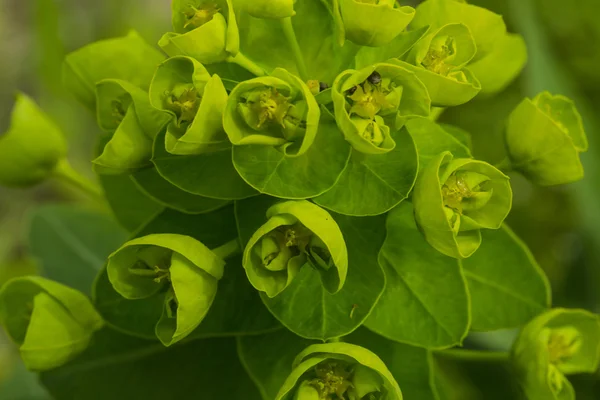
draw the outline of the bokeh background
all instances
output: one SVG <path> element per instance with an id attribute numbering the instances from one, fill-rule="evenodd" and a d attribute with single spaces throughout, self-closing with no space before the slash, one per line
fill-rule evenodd
<path id="1" fill-rule="evenodd" d="M 483 6 L 505 16 L 510 31 L 522 34 L 528 43 L 529 61 L 524 73 L 502 93 L 491 98 L 478 98 L 469 104 L 449 110 L 442 117 L 442 121 L 455 124 L 472 133 L 476 157 L 497 163 L 502 156 L 502 132 L 506 117 L 524 96 L 533 96 L 543 90 L 566 95 L 574 99 L 583 116 L 590 143 L 590 151 L 582 156 L 587 179 L 568 186 L 542 189 L 531 185 L 519 175 L 511 176 L 516 199 L 509 223 L 530 248 L 552 283 L 554 306 L 581 307 L 600 313 L 600 21 L 600 0 L 473 0 L 469 2 Z M 92 41 L 126 34 L 129 29 L 135 29 L 149 42 L 156 43 L 162 34 L 170 29 L 170 0 L 0 0 L 0 133 L 7 131 L 15 90 L 21 90 L 35 98 L 69 136 L 71 162 L 83 174 L 93 178 L 90 159 L 99 132 L 93 116 L 64 91 L 61 84 L 61 64 L 65 54 Z M 56 182 L 48 182 L 32 190 L 13 190 L 0 188 L 0 284 L 10 277 L 35 272 L 38 268 L 35 260 L 28 257 L 27 236 L 29 215 L 38 205 L 56 202 L 71 202 L 83 207 L 101 208 Z M 50 399 L 31 374 L 24 370 L 13 348 L 0 331 L 0 400 Z M 454 397 L 458 400 L 479 399 L 507 399 L 503 393 L 507 373 L 505 369 L 450 365 L 451 378 L 462 384 Z M 580 400 L 600 399 L 600 376 L 577 377 L 573 380 Z M 515 332 L 498 332 L 493 334 L 472 336 L 471 341 L 492 349 L 503 349 L 510 345 Z M 406 1 L 401 4 L 415 4 L 419 1 Z"/>

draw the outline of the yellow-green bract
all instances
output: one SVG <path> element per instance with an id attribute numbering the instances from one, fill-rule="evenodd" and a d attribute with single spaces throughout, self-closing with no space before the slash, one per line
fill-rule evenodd
<path id="1" fill-rule="evenodd" d="M 477 48 L 469 28 L 462 24 L 448 24 L 421 39 L 412 49 L 407 58 L 406 63 L 398 63 L 406 68 L 415 73 L 427 88 L 434 105 L 447 107 L 463 104 L 473 99 L 481 91 L 481 86 L 478 80 L 466 66 L 475 56 L 477 52 Z"/>
<path id="2" fill-rule="evenodd" d="M 296 14 L 294 10 L 294 4 L 297 0 L 234 0 L 235 5 L 239 4 L 242 9 L 254 17 L 261 18 L 276 19 L 280 19 L 294 16 Z"/>
<path id="3" fill-rule="evenodd" d="M 271 206 L 266 212 L 267 222 L 252 235 L 244 251 L 243 264 L 250 282 L 258 290 L 264 292 L 271 298 L 282 292 L 292 281 L 300 269 L 308 263 L 320 273 L 322 283 L 325 289 L 331 293 L 337 293 L 345 283 L 348 267 L 348 257 L 346 245 L 340 229 L 330 214 L 323 209 L 307 201 L 284 201 Z"/>
<path id="4" fill-rule="evenodd" d="M 459 259 L 471 256 L 481 244 L 481 229 L 499 229 L 510 211 L 512 204 L 512 192 L 508 177 L 494 167 L 484 162 L 470 159 L 453 159 L 452 153 L 444 152 L 430 161 L 428 165 L 421 171 L 413 192 L 413 202 L 415 209 L 415 218 L 428 243 L 443 254 Z"/>
<path id="5" fill-rule="evenodd" d="M 210 75 L 203 65 L 190 57 L 178 56 L 169 59 L 158 66 L 150 88 L 150 102 L 154 107 L 167 113 L 171 119 L 165 139 L 165 148 L 170 153 L 178 155 L 203 154 L 222 150 L 232 147 L 222 127 L 222 115 L 227 99 L 227 93 L 218 75 Z"/>
<path id="6" fill-rule="evenodd" d="M 275 400 L 317 400 L 333 398 L 368 399 L 370 393 L 376 398 L 391 400 L 402 400 L 403 396 L 399 386 L 386 366 L 377 355 L 362 347 L 351 344 L 338 342 L 338 343 L 317 344 L 308 347 L 297 356 L 292 366 L 293 370 L 282 386 Z"/>
<path id="7" fill-rule="evenodd" d="M 542 92 L 533 99 L 525 99 L 511 114 L 508 120 L 505 139 L 512 167 L 522 172 L 535 183 L 544 186 L 558 185 L 573 182 L 583 178 L 584 172 L 579 156 L 589 148 L 581 117 L 572 101 L 562 95 L 555 96 L 547 92 Z"/>
<path id="8" fill-rule="evenodd" d="M 426 0 L 417 7 L 416 15 L 410 27 L 415 29 L 427 26 L 436 30 L 448 24 L 462 23 L 469 28 L 477 46 L 477 54 L 469 63 L 469 69 L 481 84 L 481 93 L 492 94 L 499 92 L 518 76 L 527 61 L 527 52 L 524 40 L 520 35 L 508 33 L 502 16 L 482 7 L 455 0 Z"/>
<path id="9" fill-rule="evenodd" d="M 67 143 L 60 129 L 38 107 L 29 97 L 19 93 L 11 117 L 11 124 L 8 132 L 0 136 L 0 184 L 12 187 L 25 187 L 34 185 L 50 177 L 65 159 L 67 150 Z"/>
<path id="10" fill-rule="evenodd" d="M 274 146 L 281 150 L 286 156 L 293 157 L 303 155 L 314 142 L 320 120 L 320 108 L 307 85 L 297 77 L 283 69 L 277 67 L 270 76 L 251 79 L 240 83 L 230 93 L 223 116 L 223 126 L 231 142 L 235 145 L 255 145 Z"/>
<path id="11" fill-rule="evenodd" d="M 125 81 L 113 79 L 107 79 L 96 83 L 96 101 L 98 125 L 104 130 L 113 134 L 112 138 L 106 145 L 101 155 L 93 161 L 96 172 L 103 174 L 117 174 L 133 172 L 151 165 L 152 147 L 154 138 L 166 124 L 168 120 L 168 116 L 151 106 L 147 92 Z"/>
<path id="12" fill-rule="evenodd" d="M 344 35 L 349 40 L 359 45 L 375 47 L 386 45 L 399 35 L 408 25 L 416 14 L 414 8 L 407 6 L 400 6 L 396 0 L 334 0 L 334 9 L 343 22 Z"/>
<path id="13" fill-rule="evenodd" d="M 390 132 L 400 129 L 408 118 L 416 116 L 429 116 L 431 101 L 426 88 L 414 73 L 401 66 L 387 63 L 381 63 L 359 70 L 348 70 L 341 73 L 336 79 L 333 85 L 332 97 L 334 104 L 336 122 L 348 142 L 359 152 L 369 154 L 382 154 L 392 151 L 396 146 Z"/>
<path id="14" fill-rule="evenodd" d="M 164 345 L 169 346 L 185 338 L 201 323 L 212 304 L 217 291 L 217 284 L 223 275 L 225 262 L 200 242 L 188 236 L 172 234 L 153 234 L 129 241 L 109 257 L 107 268 L 108 277 L 114 289 L 123 297 L 131 300 L 144 299 L 165 293 L 162 316 L 156 325 L 156 335 Z"/>
<path id="15" fill-rule="evenodd" d="M 159 40 L 159 46 L 170 56 L 182 55 L 191 57 L 203 63 L 209 64 L 224 61 L 231 57 L 235 57 L 239 51 L 239 34 L 233 6 L 231 0 L 173 0 L 172 5 L 172 19 L 174 32 L 167 33 Z"/>
<path id="16" fill-rule="evenodd" d="M 0 291 L 0 321 L 11 339 L 18 345 L 21 357 L 28 369 L 40 371 L 56 368 L 75 358 L 87 348 L 93 334 L 103 326 L 103 321 L 86 296 L 71 288 L 44 278 L 31 276 L 13 279 L 7 282 Z"/>
<path id="17" fill-rule="evenodd" d="M 597 371 L 600 360 L 600 320 L 598 316 L 584 310 L 557 308 L 549 311 L 539 316 L 526 325 L 513 345 L 511 357 L 519 381 L 529 400 L 575 400 L 575 391 L 565 375 L 583 373 L 593 373 Z"/>

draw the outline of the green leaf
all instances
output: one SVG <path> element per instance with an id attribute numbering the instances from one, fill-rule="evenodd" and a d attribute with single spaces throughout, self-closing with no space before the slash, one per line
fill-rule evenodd
<path id="1" fill-rule="evenodd" d="M 42 374 L 41 380 L 56 400 L 82 399 L 91 400 L 128 400 L 139 398 L 154 400 L 173 398 L 239 399 L 260 400 L 260 395 L 240 364 L 235 349 L 234 339 L 217 339 L 197 340 L 167 349 L 160 344 L 130 337 L 105 329 L 96 335 L 94 345 L 77 360 L 63 367 Z"/>
<path id="2" fill-rule="evenodd" d="M 225 61 L 229 57 L 237 55 L 239 51 L 239 33 L 233 6 L 231 0 L 216 0 L 212 3 L 201 0 L 173 0 L 172 5 L 172 18 L 174 31 L 163 35 L 158 44 L 171 57 L 180 55 L 192 57 L 203 63 L 210 64 Z"/>
<path id="3" fill-rule="evenodd" d="M 455 138 L 465 147 L 471 152 L 473 148 L 473 142 L 471 133 L 459 127 L 453 125 L 442 123 L 437 124 L 446 132 L 450 134 Z M 469 154 L 465 155 L 462 154 L 459 156 L 467 158 L 471 156 Z M 460 151 L 452 150 L 453 154 L 458 153 L 460 154 Z"/>
<path id="4" fill-rule="evenodd" d="M 294 6 L 295 0 L 241 0 L 239 3 L 242 9 L 254 17 L 259 18 L 281 19 L 293 16 L 297 14 L 294 10 Z"/>
<path id="5" fill-rule="evenodd" d="M 334 0 L 334 8 L 338 3 L 345 30 L 345 37 L 349 40 L 361 46 L 380 47 L 388 44 L 404 30 L 415 16 L 415 9 L 408 6 L 400 6 L 395 0 L 385 0 L 369 3 L 359 0 Z"/>
<path id="6" fill-rule="evenodd" d="M 333 9 L 322 0 L 304 0 L 295 2 L 294 7 L 296 14 L 292 19 L 292 24 L 307 70 L 309 78 L 327 83 L 331 85 L 339 71 L 348 68 L 359 47 L 349 42 L 342 48 L 338 43 L 335 34 L 336 28 L 332 22 Z M 286 38 L 280 20 L 254 18 L 246 12 L 237 12 L 240 31 L 245 33 L 240 37 L 244 54 L 270 72 L 277 67 L 283 68 L 292 73 L 298 75 L 294 54 Z M 235 0 L 236 8 L 241 10 L 243 1 Z"/>
<path id="7" fill-rule="evenodd" d="M 600 320 L 597 315 L 584 310 L 556 308 L 537 317 L 524 327 L 513 346 L 511 357 L 519 381 L 528 399 L 537 400 L 547 399 L 568 400 L 575 400 L 575 391 L 565 375 L 583 373 L 593 373 L 597 371 L 600 361 Z"/>
<path id="8" fill-rule="evenodd" d="M 44 276 L 87 294 L 90 293 L 94 279 L 103 266 L 107 257 L 125 241 L 127 233 L 106 215 L 67 205 L 39 207 L 31 218 L 31 224 L 29 230 L 29 243 L 32 255 L 40 262 Z"/>
<path id="9" fill-rule="evenodd" d="M 305 154 L 295 157 L 288 157 L 280 151 L 270 146 L 253 145 L 235 146 L 233 150 L 233 156 L 235 167 L 242 177 L 253 187 L 262 193 L 277 197 L 296 199 L 304 199 L 320 195 L 333 187 L 347 164 L 351 153 L 351 148 L 344 139 L 328 111 L 323 110 L 324 114 L 321 118 L 314 142 Z"/>
<path id="10" fill-rule="evenodd" d="M 505 139 L 512 167 L 522 172 L 535 183 L 544 186 L 549 186 L 569 183 L 582 179 L 584 174 L 583 167 L 580 160 L 580 153 L 587 151 L 588 144 L 581 117 L 574 104 L 570 99 L 560 95 L 554 96 L 547 92 L 542 92 L 532 100 L 527 98 L 512 112 L 508 119 Z"/>
<path id="11" fill-rule="evenodd" d="M 359 328 L 343 340 L 367 348 L 381 358 L 388 368 L 402 390 L 405 399 L 434 400 L 438 400 L 438 395 L 434 379 L 435 372 L 433 355 L 430 351 L 422 348 L 394 342 L 386 339 L 364 328 Z"/>
<path id="12" fill-rule="evenodd" d="M 334 295 L 328 293 L 321 282 L 319 273 L 308 265 L 301 268 L 291 284 L 279 295 L 270 299 L 265 294 L 262 298 L 268 308 L 286 327 L 302 337 L 324 340 L 345 335 L 357 328 L 369 314 L 382 293 L 385 283 L 383 274 L 377 263 L 377 254 L 384 239 L 384 220 L 383 216 L 368 218 L 354 218 L 338 215 L 332 215 L 342 231 L 348 252 L 349 266 L 344 288 Z M 276 199 L 258 197 L 236 203 L 236 213 L 241 241 L 244 245 L 259 226 L 263 225 L 266 211 Z M 307 303 L 313 306 L 306 307 Z"/>
<path id="13" fill-rule="evenodd" d="M 403 396 L 398 384 L 384 363 L 373 353 L 367 349 L 356 345 L 340 342 L 333 342 L 324 344 L 315 344 L 308 347 L 297 356 L 293 364 L 293 369 L 278 393 L 276 400 L 289 400 L 293 398 L 299 400 L 318 399 L 318 397 L 297 395 L 303 386 L 312 386 L 311 378 L 322 384 L 320 372 L 329 377 L 333 375 L 333 380 L 346 381 L 348 384 L 343 392 L 351 398 L 363 398 L 370 393 L 383 393 L 386 399 L 393 400 L 402 400 Z M 313 387 L 312 391 L 317 392 Z M 352 372 L 348 373 L 349 368 Z"/>
<path id="14" fill-rule="evenodd" d="M 285 329 L 280 331 L 264 335 L 240 337 L 237 341 L 237 349 L 242 364 L 262 395 L 263 400 L 274 400 L 279 390 L 292 370 L 292 365 L 297 355 L 307 347 L 315 342 L 304 339 Z"/>
<path id="15" fill-rule="evenodd" d="M 12 111 L 9 131 L 0 136 L 0 185 L 12 187 L 26 187 L 35 185 L 52 176 L 54 172 L 61 162 L 65 160 L 67 149 L 67 143 L 61 131 L 35 103 L 32 99 L 23 94 L 18 94 L 15 105 Z"/>
<path id="16" fill-rule="evenodd" d="M 280 326 L 265 308 L 259 298 L 258 294 L 248 282 L 241 264 L 241 257 L 235 257 L 226 262 L 224 277 L 220 280 L 217 295 L 208 313 L 200 325 L 189 337 L 202 337 L 256 334 L 275 329 Z M 158 295 L 142 301 L 125 299 L 116 292 L 110 283 L 104 269 L 95 282 L 94 301 L 98 310 L 109 324 L 115 328 L 126 333 L 150 339 L 156 339 L 155 326 L 161 316 L 164 302 L 164 295 Z M 141 236 L 159 233 L 174 233 L 194 237 L 210 248 L 214 248 L 234 238 L 237 233 L 232 207 L 227 207 L 211 213 L 199 215 L 189 215 L 170 210 L 165 210 L 137 232 L 136 236 Z"/>
<path id="17" fill-rule="evenodd" d="M 130 31 L 126 36 L 99 41 L 88 45 L 67 55 L 63 67 L 63 79 L 65 87 L 72 92 L 78 100 L 91 109 L 95 109 L 95 93 L 96 83 L 104 79 L 118 79 L 127 81 L 133 85 L 139 87 L 143 90 L 147 90 L 157 65 L 164 60 L 164 56 L 158 51 L 144 41 L 136 31 Z"/>
<path id="18" fill-rule="evenodd" d="M 141 191 L 156 202 L 165 206 L 184 213 L 193 214 L 198 214 L 211 212 L 228 204 L 227 200 L 212 199 L 207 197 L 198 196 L 184 191 L 173 185 L 164 179 L 155 168 L 148 168 L 136 172 L 131 177 Z"/>
<path id="19" fill-rule="evenodd" d="M 363 154 L 353 149 L 349 163 L 334 187 L 325 193 L 312 200 L 321 206 L 341 214 L 356 216 L 364 216 L 384 214 L 407 198 L 415 182 L 418 171 L 418 162 L 416 149 L 413 140 L 406 130 L 402 130 L 391 135 L 396 144 L 395 149 L 388 153 L 377 155 Z"/>
<path id="20" fill-rule="evenodd" d="M 449 151 L 457 157 L 464 158 L 471 158 L 471 152 L 468 146 L 454 136 L 444 127 L 426 118 L 414 118 L 407 122 L 406 127 L 413 139 L 416 146 L 419 158 L 419 167 L 421 170 L 427 166 L 433 158 L 437 157 L 442 151 Z"/>
<path id="21" fill-rule="evenodd" d="M 153 162 L 160 175 L 170 183 L 183 190 L 195 195 L 217 199 L 228 200 L 242 199 L 258 194 L 255 190 L 243 181 L 234 167 L 232 160 L 232 149 L 224 150 L 217 152 L 195 155 L 174 155 L 167 152 L 164 146 L 164 133 L 155 138 Z"/>
<path id="22" fill-rule="evenodd" d="M 11 339 L 17 344 L 23 361 L 28 369 L 38 371 L 52 369 L 64 364 L 76 357 L 87 347 L 94 332 L 102 328 L 103 322 L 87 297 L 80 292 L 58 283 L 39 277 L 31 277 L 13 278 L 0 289 L 0 321 Z"/>
<path id="23" fill-rule="evenodd" d="M 490 331 L 517 327 L 526 323 L 550 306 L 551 298 L 551 291 L 547 278 L 524 243 L 505 225 L 501 229 L 493 231 L 487 230 L 482 232 L 482 244 L 479 250 L 471 257 L 462 261 L 463 270 L 466 277 L 471 298 L 471 312 L 472 316 L 471 329 L 477 331 Z M 502 303 L 502 307 L 497 306 Z"/>
<path id="24" fill-rule="evenodd" d="M 224 150 L 231 146 L 223 129 L 222 122 L 222 115 L 227 99 L 227 93 L 219 76 L 215 75 L 211 76 L 203 65 L 190 57 L 173 57 L 160 64 L 154 76 L 150 89 L 150 102 L 156 108 L 165 112 L 170 118 L 165 140 L 165 148 L 169 153 L 179 155 L 192 155 Z"/>
<path id="25" fill-rule="evenodd" d="M 387 223 L 387 236 L 379 255 L 379 262 L 383 269 L 386 277 L 386 289 L 365 324 L 371 330 L 391 340 L 427 348 L 443 348 L 461 344 L 466 335 L 470 324 L 469 299 L 465 278 L 457 261 L 432 250 L 418 230 L 414 221 L 412 204 L 404 202 L 389 213 Z"/>
<path id="26" fill-rule="evenodd" d="M 355 60 L 356 68 L 359 69 L 367 67 L 374 64 L 385 62 L 392 59 L 400 59 L 413 48 L 417 42 L 429 32 L 429 26 L 424 26 L 417 29 L 406 31 L 401 33 L 386 46 L 376 47 L 361 47 L 356 55 Z"/>
<path id="27" fill-rule="evenodd" d="M 469 65 L 469 69 L 477 78 L 481 84 L 481 94 L 490 95 L 501 92 L 522 72 L 528 60 L 528 54 L 526 44 L 524 38 L 520 35 L 508 33 L 495 43 L 491 53 L 476 61 Z"/>
<path id="28" fill-rule="evenodd" d="M 478 249 L 481 243 L 481 229 L 499 229 L 512 208 L 512 191 L 508 177 L 494 167 L 484 162 L 468 159 L 453 159 L 452 153 L 444 152 L 432 160 L 422 171 L 415 185 L 413 200 L 415 208 L 415 217 L 417 224 L 430 245 L 445 255 L 459 259 L 468 258 Z"/>

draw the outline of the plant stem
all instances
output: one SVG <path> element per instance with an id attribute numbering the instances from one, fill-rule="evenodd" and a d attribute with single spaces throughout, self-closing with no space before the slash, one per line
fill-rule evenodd
<path id="1" fill-rule="evenodd" d="M 93 198 L 102 200 L 104 197 L 101 189 L 98 185 L 86 178 L 75 170 L 67 160 L 63 158 L 57 165 L 54 171 L 54 177 L 67 184 L 78 189 L 82 192 Z"/>
<path id="2" fill-rule="evenodd" d="M 511 355 L 507 352 L 501 352 L 485 351 L 461 349 L 449 349 L 445 350 L 435 351 L 434 354 L 446 358 L 458 361 L 475 362 L 505 363 L 509 361 Z"/>
<path id="3" fill-rule="evenodd" d="M 236 64 L 247 70 L 253 74 L 259 77 L 266 75 L 265 71 L 259 66 L 240 52 L 234 57 L 228 57 L 226 61 L 230 63 Z"/>
<path id="4" fill-rule="evenodd" d="M 302 54 L 301 49 L 297 40 L 293 26 L 291 17 L 281 19 L 282 28 L 293 53 L 296 61 L 296 65 L 298 69 L 301 79 L 306 82 L 309 79 L 307 70 L 303 55 Z"/>
<path id="5" fill-rule="evenodd" d="M 234 239 L 212 250 L 211 251 L 224 260 L 228 258 L 232 257 L 241 253 L 241 248 L 238 239 Z"/>
<path id="6" fill-rule="evenodd" d="M 434 121 L 437 121 L 445 111 L 447 109 L 443 107 L 432 107 L 431 111 L 430 116 L 429 118 Z"/>

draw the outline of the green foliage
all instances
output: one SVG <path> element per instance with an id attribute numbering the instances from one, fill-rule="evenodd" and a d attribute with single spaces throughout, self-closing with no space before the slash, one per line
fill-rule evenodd
<path id="1" fill-rule="evenodd" d="M 549 282 L 527 247 L 504 222 L 512 208 L 511 170 L 520 172 L 534 184 L 549 186 L 573 182 L 584 177 L 579 155 L 588 149 L 582 119 L 571 100 L 545 92 L 520 104 L 507 119 L 504 135 L 508 159 L 496 166 L 475 157 L 470 132 L 436 121 L 445 108 L 474 103 L 503 89 L 519 74 L 528 56 L 521 36 L 508 32 L 503 17 L 486 9 L 458 0 L 425 0 L 416 9 L 393 0 L 306 0 L 300 1 L 172 0 L 172 30 L 158 41 L 167 58 L 135 34 L 90 44 L 65 57 L 64 84 L 84 106 L 94 109 L 102 131 L 93 164 L 111 215 L 58 205 L 37 210 L 31 221 L 29 245 L 44 275 L 11 279 L 0 289 L 0 321 L 29 369 L 43 372 L 40 379 L 56 399 L 150 399 L 185 398 L 271 400 L 441 400 L 463 390 L 449 371 L 448 360 L 507 363 L 509 353 L 475 352 L 471 333 L 523 327 L 510 355 L 514 376 L 528 399 L 574 399 L 574 390 L 566 375 L 596 372 L 600 358 L 600 324 L 597 316 L 584 310 L 552 309 Z M 55 176 L 99 198 L 99 191 L 66 164 L 67 146 L 59 130 L 27 96 L 19 95 L 8 134 L 0 138 L 0 184 L 27 187 Z"/>

